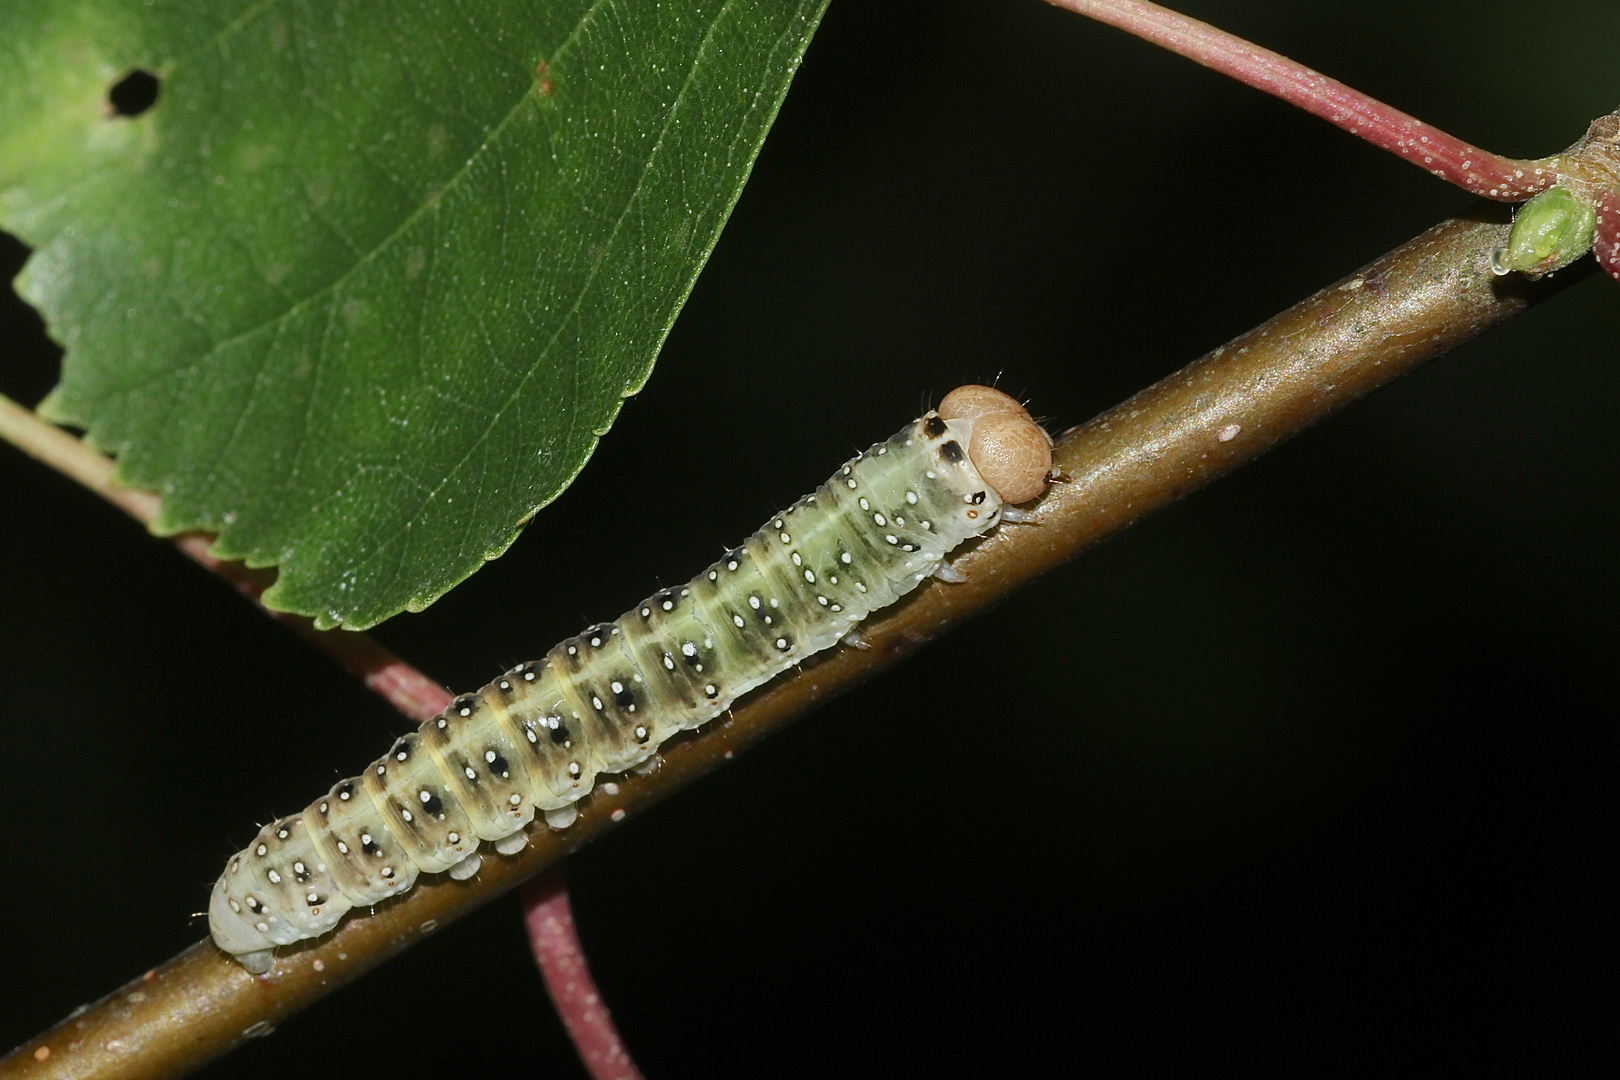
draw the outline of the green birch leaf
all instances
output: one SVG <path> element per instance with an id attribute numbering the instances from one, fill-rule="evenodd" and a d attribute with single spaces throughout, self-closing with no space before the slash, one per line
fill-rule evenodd
<path id="1" fill-rule="evenodd" d="M 826 0 L 493 0 L 480 4 L 358 0 L 7 0 L 0 8 L 0 224 L 37 249 L 17 284 L 67 349 L 62 379 L 41 410 L 118 456 L 120 480 L 162 493 L 161 531 L 216 531 L 216 554 L 280 568 L 271 605 L 357 628 L 427 605 L 510 544 L 521 524 L 572 481 L 628 395 L 638 389 L 740 191 Z M 137 116 L 111 116 L 107 90 L 133 68 L 157 74 L 157 103 Z"/>

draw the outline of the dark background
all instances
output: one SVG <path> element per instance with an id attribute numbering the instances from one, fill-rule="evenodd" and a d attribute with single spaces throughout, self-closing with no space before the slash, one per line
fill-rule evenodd
<path id="1" fill-rule="evenodd" d="M 1615 633 L 1620 292 L 1596 276 L 1107 545 L 579 855 L 569 864 L 577 919 L 607 1001 L 649 1076 L 1136 1074 L 1285 1065 L 1297 1072 L 1519 1073 L 1611 1061 L 1616 1034 Z M 1290 109 L 1123 35 L 1029 0 L 836 0 L 743 197 L 656 370 L 578 482 L 500 559 L 423 615 L 400 617 L 379 635 L 434 676 L 463 689 L 680 579 L 959 381 L 998 377 L 1060 430 L 1115 402 L 1470 203 L 1453 188 Z M 0 906 L 6 929 L 0 1044 L 8 1047 L 199 938 L 209 883 L 258 822 L 295 808 L 378 753 L 401 727 L 391 710 L 174 552 L 74 485 L 0 446 L 0 728 L 6 739 Z M 1610 0 L 1563 0 L 1561 22 L 1502 1 L 1200 0 L 1183 9 L 1281 50 L 1479 144 L 1525 156 L 1561 149 L 1620 100 L 1620 12 Z M 525 951 L 515 898 L 504 899 L 212 1068 L 208 1076 L 352 1075 L 384 1065 L 428 1075 L 579 1073 Z M 33 404 L 54 379 L 56 356 L 30 312 L 8 296 L 0 355 L 0 390 Z M 913 745 L 915 714 L 938 719 L 932 746 Z M 25 255 L 6 241 L 5 277 Z"/>

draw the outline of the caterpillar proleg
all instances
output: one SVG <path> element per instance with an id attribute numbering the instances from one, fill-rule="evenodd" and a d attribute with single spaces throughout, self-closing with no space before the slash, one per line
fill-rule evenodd
<path id="1" fill-rule="evenodd" d="M 993 388 L 965 385 L 886 441 L 870 448 L 685 585 L 663 589 L 610 623 L 598 624 L 552 648 L 543 660 L 521 664 L 404 737 L 359 776 L 342 781 L 300 813 L 272 823 L 230 861 L 212 893 L 208 919 L 215 943 L 256 974 L 269 970 L 274 947 L 322 935 L 351 910 L 410 890 L 419 874 L 445 872 L 458 880 L 477 872 L 481 840 L 508 856 L 523 849 L 535 813 L 564 828 L 599 774 L 623 772 L 647 761 L 668 737 L 721 715 L 737 697 L 850 634 L 868 614 L 892 603 L 934 574 L 949 578 L 946 554 L 1016 513 L 1009 506 L 1042 493 L 1051 472 L 1051 441 L 1018 402 Z"/>

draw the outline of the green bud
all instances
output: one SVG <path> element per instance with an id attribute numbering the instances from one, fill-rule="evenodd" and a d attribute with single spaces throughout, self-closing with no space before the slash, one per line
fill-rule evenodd
<path id="1" fill-rule="evenodd" d="M 1566 188 L 1554 187 L 1534 197 L 1520 207 L 1511 229 L 1507 245 L 1492 252 L 1492 268 L 1499 276 L 1517 270 L 1533 276 L 1544 275 L 1568 265 L 1586 253 L 1593 244 L 1596 217 L 1594 208 Z"/>

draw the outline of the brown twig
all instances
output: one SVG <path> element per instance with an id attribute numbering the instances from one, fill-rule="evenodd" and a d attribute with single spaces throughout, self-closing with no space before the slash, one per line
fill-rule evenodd
<path id="1" fill-rule="evenodd" d="M 319 631 L 308 618 L 270 610 L 259 603 L 262 593 L 274 579 L 273 571 L 252 569 L 239 562 L 223 560 L 208 553 L 213 539 L 206 534 L 191 532 L 172 537 L 176 546 L 194 561 L 226 581 L 268 614 L 333 658 L 406 716 L 419 722 L 440 714 L 452 698 L 444 688 L 365 634 L 343 630 Z M 0 437 L 48 466 L 90 489 L 149 529 L 161 502 L 153 493 L 120 486 L 113 481 L 114 462 L 68 432 L 45 421 L 17 403 L 0 394 Z"/>
<path id="2" fill-rule="evenodd" d="M 1449 220 L 1062 437 L 1056 455 L 1065 477 L 1037 506 L 1038 526 L 1001 529 L 957 562 L 970 581 L 952 587 L 932 583 L 862 627 L 871 649 L 836 649 L 752 694 L 727 718 L 664 745 L 664 766 L 651 776 L 627 776 L 587 797 L 579 821 L 562 833 L 538 826 L 527 849 L 512 858 L 488 858 L 474 881 L 425 880 L 406 896 L 344 923 L 330 936 L 279 955 L 271 973 L 255 979 L 205 941 L 30 1042 L 0 1063 L 0 1076 L 161 1078 L 183 1074 L 261 1032 L 441 927 L 482 905 L 742 751 L 759 738 L 902 659 L 925 643 L 1099 541 L 1242 465 L 1361 396 L 1508 319 L 1592 269 L 1587 261 L 1542 282 L 1493 276 L 1488 255 L 1506 239 L 1505 210 Z"/>
<path id="3" fill-rule="evenodd" d="M 222 560 L 209 553 L 212 538 L 202 533 L 185 533 L 173 538 L 177 546 L 194 561 L 228 582 L 269 616 L 287 626 L 334 659 L 411 720 L 421 722 L 442 713 L 453 697 L 448 691 L 365 634 L 344 630 L 317 631 L 308 618 L 267 609 L 259 599 L 275 576 L 271 571 L 250 569 L 239 562 Z M 150 528 L 161 500 L 149 492 L 119 486 L 113 481 L 114 461 L 0 394 L 0 437 L 99 495 Z M 636 1076 L 603 1007 L 592 1009 L 582 997 L 558 995 L 551 972 L 541 965 L 560 1015 L 586 1062 L 604 1046 L 620 1047 L 620 1059 L 630 1067 L 619 1076 Z M 565 889 L 560 883 L 554 887 L 548 903 L 568 921 L 568 939 L 578 953 Z M 576 962 L 587 983 L 590 979 L 581 953 Z"/>
<path id="4" fill-rule="evenodd" d="M 614 1025 L 592 977 L 574 923 L 564 875 L 558 866 L 530 880 L 524 887 L 523 898 L 525 924 L 531 946 L 549 994 L 586 1069 L 594 1080 L 643 1080 Z"/>
<path id="5" fill-rule="evenodd" d="M 1212 26 L 1145 0 L 1046 0 L 1053 5 L 1118 28 L 1295 105 L 1480 197 L 1506 202 L 1519 202 L 1554 184 L 1563 168 L 1562 155 L 1533 160 L 1508 158 L 1483 150 L 1288 58 Z"/>
<path id="6" fill-rule="evenodd" d="M 185 533 L 173 538 L 177 546 L 194 561 L 233 585 L 264 612 L 325 652 L 410 719 L 421 722 L 441 714 L 453 695 L 364 633 L 340 630 L 317 631 L 309 618 L 266 609 L 259 598 L 274 578 L 273 571 L 251 569 L 239 562 L 222 560 L 210 554 L 211 537 L 202 533 Z M 114 483 L 114 461 L 64 431 L 0 394 L 0 437 L 106 499 L 149 528 L 161 503 L 156 495 Z M 551 970 L 542 962 L 543 974 L 562 1018 L 587 1064 L 595 1057 L 624 1064 L 614 1076 L 637 1076 L 604 1009 L 580 995 L 559 994 Z M 559 878 L 546 901 L 568 924 L 567 938 L 554 942 L 559 949 L 571 943 L 574 956 L 556 963 L 576 965 L 588 986 L 590 977 L 572 927 L 567 894 Z"/>

